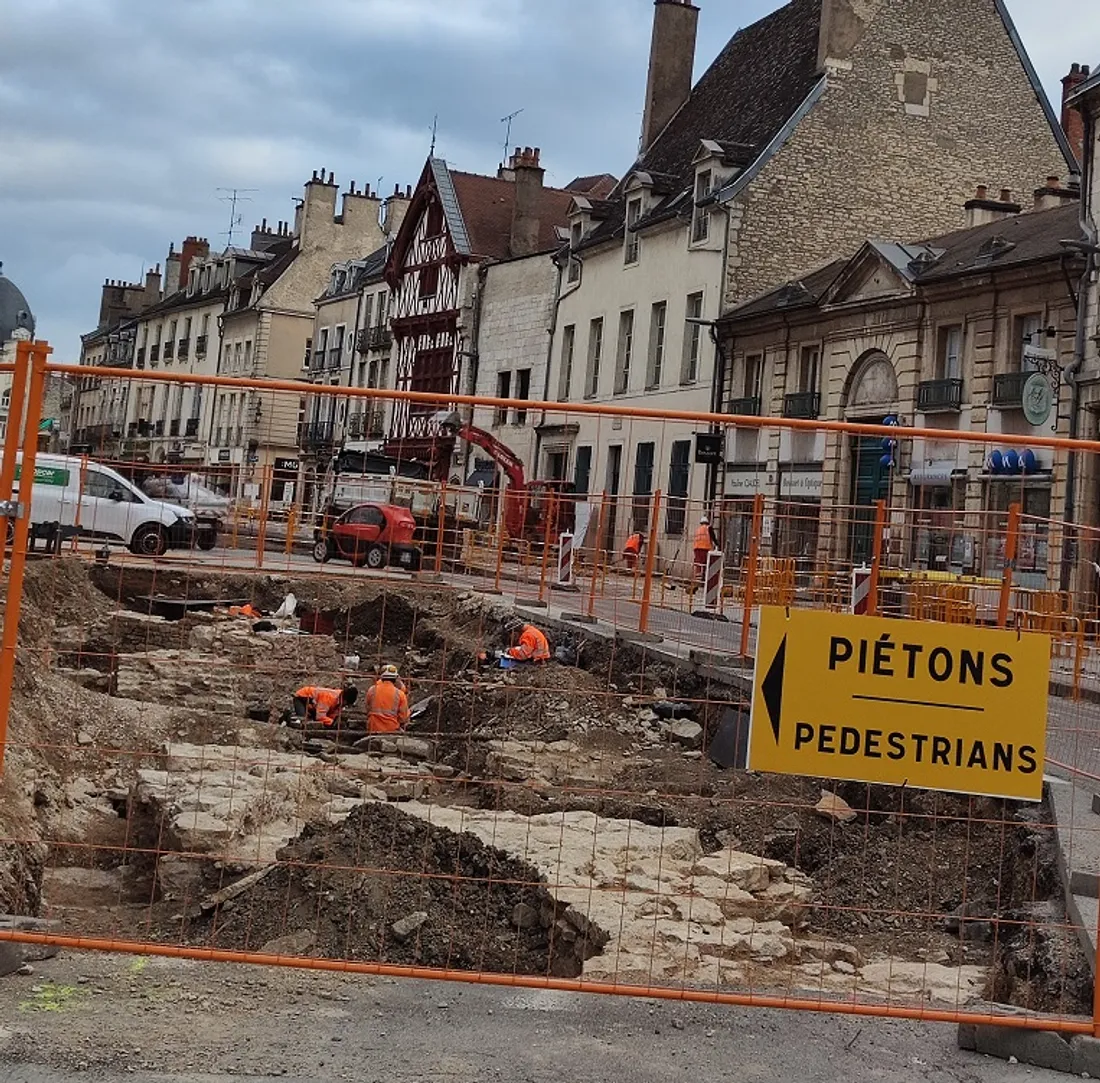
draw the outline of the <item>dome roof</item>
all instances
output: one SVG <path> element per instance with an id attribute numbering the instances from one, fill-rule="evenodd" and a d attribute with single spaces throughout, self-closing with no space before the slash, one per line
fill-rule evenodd
<path id="1" fill-rule="evenodd" d="M 10 279 L 6 278 L 0 269 L 0 344 L 13 337 L 13 333 L 18 329 L 23 329 L 33 337 L 35 326 L 34 317 L 22 292 Z"/>

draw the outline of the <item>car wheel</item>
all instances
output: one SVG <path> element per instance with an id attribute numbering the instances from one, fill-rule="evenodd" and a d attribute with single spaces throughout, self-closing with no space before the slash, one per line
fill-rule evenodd
<path id="1" fill-rule="evenodd" d="M 166 531 L 158 524 L 146 524 L 138 529 L 133 536 L 130 545 L 131 551 L 136 555 L 150 557 L 159 557 L 164 555 L 168 548 L 168 539 Z"/>
<path id="2" fill-rule="evenodd" d="M 383 568 L 386 563 L 386 552 L 381 546 L 373 545 L 366 552 L 365 563 L 367 567 L 373 570 L 377 570 Z"/>
<path id="3" fill-rule="evenodd" d="M 312 551 L 313 559 L 318 563 L 325 563 L 332 559 L 332 550 L 330 544 L 327 539 L 319 539 L 315 544 Z"/>
<path id="4" fill-rule="evenodd" d="M 196 543 L 199 549 L 203 551 L 211 551 L 216 547 L 218 539 L 216 531 L 204 531 L 198 534 Z"/>

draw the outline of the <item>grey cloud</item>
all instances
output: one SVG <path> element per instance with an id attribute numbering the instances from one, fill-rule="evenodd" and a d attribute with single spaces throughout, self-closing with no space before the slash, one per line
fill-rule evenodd
<path id="1" fill-rule="evenodd" d="M 647 0 L 270 0 L 4 0 L 5 42 L 0 64 L 0 258 L 36 309 L 41 334 L 53 340 L 59 357 L 75 357 L 79 334 L 93 325 L 103 277 L 137 277 L 143 267 L 162 259 L 169 242 L 195 232 L 220 244 L 229 216 L 215 189 L 232 186 L 258 189 L 244 209 L 245 222 L 290 217 L 292 199 L 312 170 L 325 165 L 342 182 L 413 183 L 428 151 L 432 118 L 439 114 L 439 151 L 461 169 L 492 172 L 504 149 L 503 115 L 523 108 L 513 127 L 513 143 L 540 144 L 551 183 L 563 184 L 578 173 L 625 170 L 636 152 L 653 4 Z M 1100 27 L 1073 27 L 1083 0 L 1009 0 L 1052 98 L 1070 61 L 1100 57 Z M 711 60 L 737 28 L 779 5 L 779 0 L 702 0 L 699 68 Z"/>

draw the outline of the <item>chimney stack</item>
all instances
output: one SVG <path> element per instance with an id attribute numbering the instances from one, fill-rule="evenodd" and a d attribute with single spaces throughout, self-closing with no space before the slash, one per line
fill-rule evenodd
<path id="1" fill-rule="evenodd" d="M 510 250 L 512 257 L 528 256 L 538 251 L 545 170 L 540 166 L 540 149 L 527 147 L 520 151 L 518 147 L 511 163 L 515 184 Z"/>
<path id="2" fill-rule="evenodd" d="M 1084 119 L 1081 112 L 1068 104 L 1068 100 L 1090 76 L 1090 66 L 1073 63 L 1069 73 L 1062 79 L 1063 91 L 1063 99 L 1061 119 L 1061 125 L 1079 165 L 1084 161 Z"/>
<path id="3" fill-rule="evenodd" d="M 175 251 L 174 244 L 170 242 L 170 247 L 165 262 L 164 289 L 164 296 L 168 297 L 179 291 L 181 282 L 180 267 L 180 254 Z"/>
<path id="4" fill-rule="evenodd" d="M 1008 189 L 1001 189 L 999 199 L 994 200 L 989 198 L 987 185 L 978 185 L 976 192 L 976 197 L 968 201 L 964 206 L 966 213 L 966 228 L 972 228 L 1021 214 L 1022 206 L 1012 201 L 1012 192 Z"/>
<path id="5" fill-rule="evenodd" d="M 183 243 L 180 255 L 179 278 L 179 288 L 186 288 L 188 280 L 189 270 L 192 261 L 196 258 L 206 258 L 209 254 L 209 244 L 206 239 L 193 236 L 188 236 Z"/>
<path id="6" fill-rule="evenodd" d="M 642 136 L 642 152 L 648 150 L 672 118 L 689 98 L 692 89 L 699 13 L 699 9 L 687 0 L 656 0 Z"/>
<path id="7" fill-rule="evenodd" d="M 1041 211 L 1053 209 L 1071 203 L 1077 203 L 1080 198 L 1080 188 L 1076 183 L 1072 183 L 1068 186 L 1062 186 L 1060 178 L 1056 176 L 1048 176 L 1045 186 L 1035 189 L 1034 196 L 1034 211 Z"/>

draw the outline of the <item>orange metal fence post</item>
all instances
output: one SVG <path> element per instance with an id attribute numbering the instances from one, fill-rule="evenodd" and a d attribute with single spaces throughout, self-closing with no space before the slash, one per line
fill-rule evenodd
<path id="1" fill-rule="evenodd" d="M 548 505 L 545 511 L 545 526 L 543 544 L 543 552 L 540 573 L 540 586 L 538 600 L 544 603 L 547 586 L 547 577 L 553 530 L 556 517 L 556 510 L 552 493 L 548 499 Z"/>
<path id="2" fill-rule="evenodd" d="M 499 594 L 501 590 L 501 586 L 504 548 L 504 537 L 505 531 L 503 517 L 498 521 L 497 528 L 497 559 L 494 586 L 494 590 Z"/>
<path id="3" fill-rule="evenodd" d="M 1020 503 L 1015 503 L 1010 506 L 1005 544 L 1005 553 L 1004 566 L 998 611 L 998 627 L 1003 628 L 1007 626 L 1018 545 L 1021 508 Z"/>
<path id="4" fill-rule="evenodd" d="M 271 485 L 271 469 L 265 466 L 261 471 L 261 496 L 260 515 L 257 532 L 256 565 L 258 569 L 263 567 L 264 551 L 266 543 L 267 523 Z"/>
<path id="5" fill-rule="evenodd" d="M 297 528 L 297 505 L 293 503 L 288 512 L 286 524 L 286 536 L 284 550 L 287 556 L 292 555 Z"/>
<path id="6" fill-rule="evenodd" d="M 600 577 L 600 560 L 601 546 L 605 523 L 606 491 L 601 494 L 595 541 L 593 549 L 593 565 L 587 610 L 587 615 L 592 619 L 595 615 L 595 602 L 597 581 Z"/>
<path id="7" fill-rule="evenodd" d="M 434 574 L 441 574 L 443 562 L 444 537 L 446 514 L 446 482 L 445 479 L 440 488 L 437 530 L 437 536 Z"/>
<path id="8" fill-rule="evenodd" d="M 9 402 L 9 412 L 3 448 L 3 459 L 0 463 L 0 501 L 10 500 L 12 495 L 16 464 L 16 459 L 22 435 L 21 425 L 27 388 L 27 381 L 33 359 L 32 350 L 33 344 L 28 341 L 19 341 L 16 347 L 16 360 Z"/>
<path id="9" fill-rule="evenodd" d="M 879 612 L 879 588 L 883 543 L 886 529 L 887 517 L 887 506 L 885 501 L 879 500 L 875 504 L 876 511 L 875 515 L 871 571 L 869 587 L 868 612 L 869 616 L 877 616 Z"/>
<path id="10" fill-rule="evenodd" d="M 757 493 L 754 499 L 752 526 L 744 595 L 740 650 L 741 657 L 748 657 L 750 640 L 751 624 L 761 537 L 763 524 L 764 500 L 763 494 Z"/>
<path id="11" fill-rule="evenodd" d="M 654 494 L 653 503 L 650 518 L 650 527 L 647 545 L 645 574 L 639 620 L 639 632 L 644 633 L 648 632 L 648 623 L 651 600 L 653 572 L 655 567 L 659 512 L 661 503 L 661 491 L 657 490 Z"/>
<path id="12" fill-rule="evenodd" d="M 22 463 L 18 492 L 19 514 L 16 522 L 10 561 L 10 571 L 0 644 L 0 770 L 2 770 L 6 750 L 15 665 L 24 573 L 28 544 L 32 492 L 47 359 L 51 349 L 46 342 L 37 342 L 31 347 L 29 389 L 26 402 Z"/>

